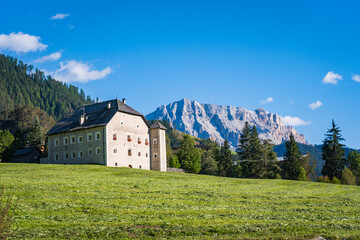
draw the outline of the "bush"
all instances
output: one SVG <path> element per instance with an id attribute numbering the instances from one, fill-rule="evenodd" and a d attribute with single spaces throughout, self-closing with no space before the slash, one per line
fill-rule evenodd
<path id="1" fill-rule="evenodd" d="M 305 169 L 302 167 L 300 168 L 300 172 L 297 178 L 298 181 L 307 181 L 307 178 Z"/>
<path id="2" fill-rule="evenodd" d="M 277 174 L 276 172 L 275 179 L 282 179 L 281 175 L 278 173 Z"/>
<path id="3" fill-rule="evenodd" d="M 319 182 L 327 183 L 331 183 L 331 181 L 329 177 L 327 176 L 319 176 L 316 181 Z"/>
<path id="4" fill-rule="evenodd" d="M 340 180 L 334 176 L 332 180 L 332 183 L 335 184 L 341 184 Z"/>
<path id="5" fill-rule="evenodd" d="M 356 178 L 355 176 L 350 169 L 345 167 L 343 171 L 342 170 L 342 175 L 341 182 L 342 184 L 351 185 L 356 185 Z"/>
<path id="6" fill-rule="evenodd" d="M 0 239 L 6 239 L 9 235 L 12 223 L 12 220 L 13 214 L 17 204 L 15 204 L 15 206 L 11 212 L 11 208 L 13 207 L 13 196 L 10 196 L 6 198 L 4 195 L 4 188 L 2 188 L 0 192 Z"/>
<path id="7" fill-rule="evenodd" d="M 177 156 L 175 154 L 174 156 L 170 158 L 169 165 L 169 167 L 176 168 L 180 168 L 180 164 Z"/>

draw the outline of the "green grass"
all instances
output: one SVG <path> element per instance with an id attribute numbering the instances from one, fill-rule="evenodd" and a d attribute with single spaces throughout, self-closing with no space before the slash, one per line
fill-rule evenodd
<path id="1" fill-rule="evenodd" d="M 121 168 L 115 168 L 93 165 L 58 165 L 12 164 L 0 164 L 0 186 L 5 186 L 8 194 L 13 193 L 19 201 L 15 216 L 15 222 L 13 226 L 12 238 L 31 239 L 67 239 L 71 238 L 84 239 L 132 238 L 211 239 L 304 239 L 320 235 L 329 239 L 360 239 L 360 187 L 320 183 L 279 180 L 262 180 L 236 179 L 169 172 L 160 172 Z"/>

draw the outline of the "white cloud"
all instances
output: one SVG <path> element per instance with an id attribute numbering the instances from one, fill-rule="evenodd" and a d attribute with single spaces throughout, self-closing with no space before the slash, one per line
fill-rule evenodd
<path id="1" fill-rule="evenodd" d="M 311 108 L 312 110 L 316 110 L 314 109 L 318 108 L 323 105 L 321 101 L 317 100 L 318 101 L 309 104 L 309 108 Z"/>
<path id="2" fill-rule="evenodd" d="M 355 82 L 360 82 L 360 75 L 359 74 L 355 74 L 352 76 L 352 80 L 357 81 Z"/>
<path id="3" fill-rule="evenodd" d="M 3 49 L 17 52 L 18 53 L 24 53 L 44 50 L 48 46 L 40 42 L 40 37 L 22 33 L 23 32 L 19 32 L 17 33 L 10 33 L 9 35 L 1 34 L 0 35 L 0 49 Z"/>
<path id="4" fill-rule="evenodd" d="M 264 104 L 269 103 L 274 101 L 275 100 L 271 97 L 269 97 L 265 100 L 261 100 L 261 104 Z"/>
<path id="5" fill-rule="evenodd" d="M 296 126 L 307 125 L 311 124 L 311 121 L 305 121 L 299 118 L 300 117 L 285 116 L 280 118 L 285 125 L 290 126 Z"/>
<path id="6" fill-rule="evenodd" d="M 56 20 L 63 19 L 70 16 L 68 15 L 70 14 L 61 13 L 59 13 L 51 17 L 52 20 Z"/>
<path id="7" fill-rule="evenodd" d="M 91 70 L 89 65 L 85 63 L 79 62 L 74 60 L 70 60 L 72 61 L 60 62 L 60 69 L 56 70 L 53 76 L 55 79 L 60 81 L 69 83 L 70 82 L 80 82 L 84 83 L 89 81 L 103 78 L 112 72 L 111 67 L 107 67 L 102 70 L 98 71 L 99 70 Z"/>
<path id="8" fill-rule="evenodd" d="M 322 81 L 322 83 L 327 84 L 337 84 L 338 82 L 338 80 L 342 80 L 343 79 L 342 75 L 335 73 L 331 71 L 329 71 L 325 76 Z"/>
<path id="9" fill-rule="evenodd" d="M 49 55 L 41 57 L 33 61 L 36 63 L 41 63 L 51 61 L 55 61 L 61 58 L 62 54 L 61 52 L 57 52 L 53 53 Z"/>

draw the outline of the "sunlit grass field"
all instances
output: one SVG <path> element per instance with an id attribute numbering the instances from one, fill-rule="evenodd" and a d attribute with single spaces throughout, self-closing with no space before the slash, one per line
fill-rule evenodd
<path id="1" fill-rule="evenodd" d="M 330 239 L 360 239 L 360 187 L 320 183 L 279 180 L 261 180 L 237 179 L 168 172 L 161 172 L 90 165 L 50 165 L 1 163 L 0 168 L 0 186 L 5 186 L 7 194 L 12 193 L 18 200 L 11 238 L 20 239 L 109 239 L 134 238 L 157 239 L 161 238 L 178 239 L 304 239 L 320 236 Z"/>

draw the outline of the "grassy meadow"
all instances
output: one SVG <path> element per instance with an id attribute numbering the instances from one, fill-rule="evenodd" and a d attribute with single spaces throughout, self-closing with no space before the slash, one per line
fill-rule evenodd
<path id="1" fill-rule="evenodd" d="M 279 180 L 262 180 L 236 179 L 169 172 L 160 172 L 122 168 L 115 168 L 93 165 L 49 165 L 1 163 L 0 168 L 0 186 L 5 186 L 7 194 L 12 193 L 18 199 L 11 239 L 109 239 L 134 238 L 157 239 L 162 238 L 179 239 L 305 239 L 320 236 L 330 239 L 360 239 L 360 187 L 320 183 Z"/>

